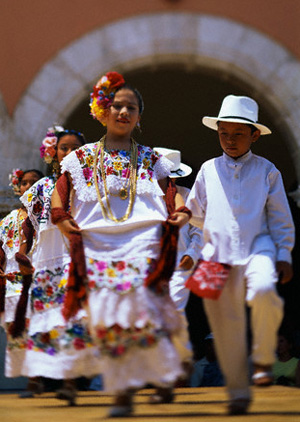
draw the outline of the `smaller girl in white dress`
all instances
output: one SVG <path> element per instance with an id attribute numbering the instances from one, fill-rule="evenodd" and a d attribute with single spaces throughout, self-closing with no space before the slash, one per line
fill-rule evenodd
<path id="1" fill-rule="evenodd" d="M 27 338 L 27 328 L 22 335 L 13 338 L 10 332 L 15 316 L 16 308 L 21 294 L 23 283 L 23 278 L 15 259 L 15 255 L 19 250 L 22 240 L 22 224 L 27 216 L 26 207 L 22 206 L 18 209 L 12 210 L 9 214 L 0 221 L 0 235 L 2 259 L 0 274 L 0 282 L 3 287 L 3 293 L 0 298 L 0 310 L 1 322 L 5 330 L 7 336 L 7 340 L 5 360 L 5 376 L 10 378 L 21 376 L 25 354 Z M 10 183 L 16 196 L 20 196 L 35 183 L 44 176 L 42 172 L 35 169 L 24 171 L 20 169 L 14 169 L 10 176 Z M 41 385 L 38 379 L 30 378 L 28 384 L 28 391 L 20 393 L 20 397 L 32 397 L 33 393 L 29 391 L 34 383 L 41 391 Z M 30 312 L 28 307 L 26 314 L 26 327 L 29 325 Z"/>
<path id="2" fill-rule="evenodd" d="M 86 313 L 83 309 L 73 318 L 66 322 L 62 314 L 62 308 L 64 300 L 67 277 L 70 260 L 67 243 L 56 226 L 51 223 L 50 215 L 51 205 L 51 198 L 57 178 L 60 173 L 60 163 L 65 156 L 85 143 L 85 139 L 81 133 L 57 126 L 49 129 L 41 147 L 41 155 L 47 163 L 51 163 L 53 170 L 52 175 L 44 178 L 35 184 L 22 196 L 21 200 L 27 209 L 30 221 L 36 233 L 37 241 L 36 250 L 32 264 L 33 277 L 31 299 L 31 308 L 32 312 L 30 321 L 26 355 L 23 370 L 23 375 L 31 377 L 41 376 L 48 378 L 64 380 L 63 388 L 57 392 L 57 398 L 67 400 L 70 405 L 74 405 L 76 396 L 76 384 L 75 379 L 82 376 L 91 377 L 99 373 L 101 368 L 88 330 Z M 24 267 L 20 268 L 25 271 Z"/>

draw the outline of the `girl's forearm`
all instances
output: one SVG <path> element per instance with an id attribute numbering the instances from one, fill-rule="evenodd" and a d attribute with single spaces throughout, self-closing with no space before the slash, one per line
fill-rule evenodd
<path id="1" fill-rule="evenodd" d="M 52 195 L 51 200 L 51 207 L 54 208 L 63 208 L 62 202 L 57 190 L 56 186 L 55 188 Z"/>
<path id="2" fill-rule="evenodd" d="M 175 198 L 175 209 L 177 209 L 183 206 L 185 206 L 185 204 L 183 198 L 181 194 L 177 192 Z"/>

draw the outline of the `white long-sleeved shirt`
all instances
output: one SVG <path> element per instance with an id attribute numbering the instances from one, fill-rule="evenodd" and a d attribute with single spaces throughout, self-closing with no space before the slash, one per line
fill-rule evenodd
<path id="1" fill-rule="evenodd" d="M 181 228 L 179 233 L 177 255 L 177 268 L 179 264 L 181 259 L 185 255 L 190 256 L 193 260 L 195 265 L 199 258 L 201 254 L 201 250 L 203 246 L 202 231 L 198 228 L 188 223 Z M 177 190 L 183 198 L 184 202 L 186 202 L 188 196 L 190 191 L 191 190 L 187 188 L 182 186 L 177 186 Z"/>
<path id="2" fill-rule="evenodd" d="M 231 265 L 244 265 L 252 254 L 271 253 L 276 261 L 284 261 L 291 262 L 291 253 L 294 243 L 294 226 L 283 184 L 281 174 L 273 164 L 264 158 L 256 155 L 250 151 L 239 159 L 235 160 L 225 154 L 219 157 L 209 160 L 203 164 L 197 176 L 188 198 L 186 206 L 191 209 L 193 216 L 190 222 L 203 230 L 204 240 L 204 247 L 202 251 L 203 259 L 227 263 Z"/>

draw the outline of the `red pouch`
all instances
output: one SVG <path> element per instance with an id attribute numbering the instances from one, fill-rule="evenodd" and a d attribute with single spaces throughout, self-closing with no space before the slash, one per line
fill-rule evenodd
<path id="1" fill-rule="evenodd" d="M 224 264 L 216 262 L 199 260 L 193 273 L 187 280 L 184 285 L 195 294 L 203 298 L 207 298 L 217 300 L 219 297 L 226 282 L 228 278 L 231 266 L 227 264 Z"/>

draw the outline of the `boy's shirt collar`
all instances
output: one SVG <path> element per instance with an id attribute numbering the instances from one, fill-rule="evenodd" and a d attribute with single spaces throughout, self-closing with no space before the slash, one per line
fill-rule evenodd
<path id="1" fill-rule="evenodd" d="M 251 150 L 248 151 L 248 152 L 241 157 L 235 159 L 229 156 L 224 152 L 223 153 L 223 158 L 226 164 L 230 166 L 231 167 L 241 166 L 253 156 L 253 154 Z"/>

